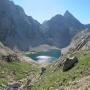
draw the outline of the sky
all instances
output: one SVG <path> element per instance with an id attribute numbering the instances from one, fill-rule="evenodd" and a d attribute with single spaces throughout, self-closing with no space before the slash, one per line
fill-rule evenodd
<path id="1" fill-rule="evenodd" d="M 28 16 L 32 16 L 32 17 L 41 23 L 46 20 L 50 20 L 49 19 L 57 14 L 59 14 L 63 15 L 65 12 L 67 10 L 75 16 L 81 23 L 86 24 L 90 23 L 90 0 L 11 0 L 14 1 L 15 4 L 19 5 L 23 8 L 25 12 Z"/>

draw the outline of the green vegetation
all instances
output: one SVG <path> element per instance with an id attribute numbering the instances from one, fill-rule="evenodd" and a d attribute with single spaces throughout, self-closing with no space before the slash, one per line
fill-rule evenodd
<path id="1" fill-rule="evenodd" d="M 15 81 L 19 81 L 25 78 L 27 78 L 27 76 L 31 77 L 35 75 L 34 79 L 33 79 L 34 81 L 32 82 L 33 86 L 31 90 L 53 90 L 57 89 L 61 86 L 69 86 L 69 82 L 71 81 L 78 80 L 83 77 L 86 76 L 90 75 L 90 51 L 77 51 L 72 54 L 72 56 L 76 56 L 77 57 L 79 61 L 78 60 L 78 64 L 76 64 L 73 68 L 68 71 L 64 72 L 62 71 L 62 67 L 58 67 L 58 66 L 60 62 L 61 61 L 57 61 L 52 64 L 47 66 L 46 69 L 45 73 L 39 78 L 40 68 L 37 64 L 33 63 L 34 64 L 30 63 L 22 62 L 20 61 L 6 62 L 2 60 L 0 60 L 0 85 L 1 87 L 8 84 L 8 82 L 12 81 L 17 82 Z M 25 87 L 24 86 L 23 90 L 30 90 L 29 88 Z"/>
<path id="2" fill-rule="evenodd" d="M 66 72 L 63 72 L 61 68 L 60 70 L 59 66 L 57 69 L 58 70 L 52 71 L 56 68 L 51 65 L 47 67 L 47 71 L 46 72 L 42 77 L 42 79 L 35 83 L 34 88 L 33 86 L 32 90 L 54 90 L 60 86 L 65 86 L 63 85 L 68 86 L 69 82 L 70 81 L 74 81 L 75 79 L 79 79 L 85 76 L 86 76 L 90 75 L 90 52 L 88 51 L 79 51 L 81 52 L 77 52 L 73 54 L 71 55 L 73 55 L 77 57 L 78 57 L 79 61 L 77 65 L 70 70 Z M 53 89 L 51 89 L 52 86 Z"/>
<path id="3" fill-rule="evenodd" d="M 36 66 L 33 64 L 28 63 L 24 62 L 17 61 L 9 62 L 9 63 L 2 60 L 0 60 L 0 86 L 7 85 L 8 83 L 8 82 L 12 81 L 16 82 L 14 81 L 18 81 L 22 79 L 28 77 L 26 76 L 30 76 L 30 73 L 35 73 L 35 75 L 38 71 L 37 64 Z"/>

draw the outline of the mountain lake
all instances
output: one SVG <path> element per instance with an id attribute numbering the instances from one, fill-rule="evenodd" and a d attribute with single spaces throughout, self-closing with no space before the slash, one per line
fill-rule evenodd
<path id="1" fill-rule="evenodd" d="M 36 61 L 42 64 L 47 64 L 51 63 L 59 58 L 61 54 L 61 51 L 57 49 L 47 49 L 49 50 L 45 50 L 40 52 L 36 52 L 28 53 L 27 56 Z"/>

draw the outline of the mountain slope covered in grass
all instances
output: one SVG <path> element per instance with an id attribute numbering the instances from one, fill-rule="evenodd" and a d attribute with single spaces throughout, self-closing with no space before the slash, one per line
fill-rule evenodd
<path id="1" fill-rule="evenodd" d="M 73 68 L 66 72 L 64 72 L 62 71 L 62 67 L 59 67 L 59 66 L 62 61 L 58 60 L 58 61 L 54 63 L 49 66 L 47 66 L 46 71 L 43 75 L 41 79 L 35 83 L 31 90 L 63 90 L 61 89 L 66 90 L 87 90 L 84 88 L 88 88 L 86 89 L 89 90 L 90 88 L 90 84 L 89 84 L 90 82 L 86 80 L 83 82 L 87 82 L 86 83 L 80 82 L 79 81 L 86 77 L 87 79 L 87 76 L 89 81 L 90 79 L 90 51 L 79 51 L 75 52 L 72 56 L 74 55 L 75 56 L 78 58 L 78 64 L 76 64 Z"/>
<path id="2" fill-rule="evenodd" d="M 9 85 L 13 85 L 17 83 L 19 87 L 19 85 L 21 86 L 27 83 L 28 80 L 36 77 L 37 74 L 38 76 L 40 66 L 38 66 L 40 65 L 32 61 L 24 60 L 23 56 L 24 58 L 25 56 L 19 52 L 17 53 L 11 50 L 7 47 L 5 46 L 1 43 L 0 44 L 0 90 L 4 90 L 2 89 L 6 87 Z"/>
<path id="3" fill-rule="evenodd" d="M 70 46 L 72 49 L 73 50 L 68 49 L 69 51 L 61 56 L 59 59 L 50 65 L 47 66 L 46 69 L 45 73 L 42 76 L 40 80 L 36 82 L 32 88 L 32 90 L 89 90 L 90 88 L 90 42 L 89 44 L 90 40 L 90 31 L 89 30 L 83 31 L 82 31 L 76 35 L 71 43 L 72 44 L 73 44 L 72 48 L 70 44 Z M 65 72 L 63 70 L 63 64 L 61 63 L 65 62 L 63 61 L 69 57 L 74 57 L 72 56 L 77 57 L 78 61 L 77 64 L 76 64 L 69 70 Z"/>

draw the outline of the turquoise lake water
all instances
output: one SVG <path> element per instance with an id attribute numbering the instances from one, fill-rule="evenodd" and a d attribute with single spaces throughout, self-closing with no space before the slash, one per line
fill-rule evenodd
<path id="1" fill-rule="evenodd" d="M 60 57 L 61 53 L 61 51 L 57 49 L 49 49 L 44 51 L 38 52 L 27 54 L 27 56 L 40 63 L 51 63 L 51 62 L 56 60 Z"/>

